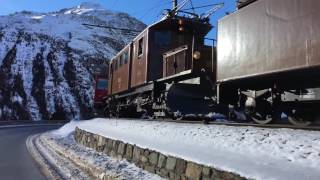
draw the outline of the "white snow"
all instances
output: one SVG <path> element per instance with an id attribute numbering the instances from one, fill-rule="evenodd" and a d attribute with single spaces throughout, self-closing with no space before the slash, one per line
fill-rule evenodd
<path id="1" fill-rule="evenodd" d="M 18 102 L 16 103 L 22 104 L 23 100 L 23 98 L 17 94 L 14 94 L 16 95 L 12 97 L 11 100 L 13 103 Z"/>
<path id="2" fill-rule="evenodd" d="M 39 140 L 37 144 L 42 144 L 42 153 L 48 154 L 52 157 L 53 154 L 57 158 L 53 158 L 54 164 L 66 174 L 75 174 L 71 172 L 81 172 L 76 174 L 76 176 L 69 176 L 73 179 L 89 179 L 84 176 L 88 170 L 93 172 L 101 178 L 103 174 L 107 174 L 112 177 L 117 177 L 116 179 L 158 180 L 164 179 L 159 176 L 148 172 L 139 168 L 133 164 L 125 160 L 109 157 L 105 154 L 101 152 L 97 152 L 92 149 L 83 146 L 76 143 L 73 137 L 70 133 L 79 122 L 73 121 L 55 132 L 48 132 L 40 135 Z M 78 165 L 78 167 L 67 166 L 70 159 L 73 160 L 74 164 Z M 80 166 L 88 168 L 84 172 L 82 167 Z M 59 155 L 59 153 L 63 153 L 63 156 Z"/>
<path id="3" fill-rule="evenodd" d="M 101 135 L 109 138 L 123 141 L 131 144 L 135 144 L 143 148 L 147 148 L 167 154 L 214 167 L 222 170 L 234 172 L 248 178 L 259 179 L 319 179 L 320 175 L 320 132 L 285 129 L 267 129 L 251 127 L 234 127 L 218 125 L 210 125 L 182 124 L 163 122 L 156 122 L 125 120 L 103 119 L 94 119 L 89 121 L 73 122 L 69 124 L 54 133 L 66 136 L 73 131 L 76 126 L 89 132 Z"/>
<path id="4" fill-rule="evenodd" d="M 36 16 L 31 16 L 31 19 L 41 19 L 45 17 L 45 15 L 37 15 L 39 16 L 34 15 Z"/>
<path id="5" fill-rule="evenodd" d="M 85 122 L 83 121 L 70 121 L 70 122 L 66 124 L 57 130 L 53 131 L 52 130 L 52 134 L 56 135 L 62 138 L 65 137 L 66 137 L 74 131 L 76 126 L 80 125 L 78 124 Z"/>

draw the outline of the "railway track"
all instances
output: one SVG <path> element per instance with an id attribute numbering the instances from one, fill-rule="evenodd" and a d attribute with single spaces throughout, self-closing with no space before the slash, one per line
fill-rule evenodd
<path id="1" fill-rule="evenodd" d="M 320 125 L 311 126 L 299 127 L 301 126 L 296 126 L 289 124 L 256 124 L 251 122 L 247 123 L 229 122 L 211 121 L 207 122 L 199 120 L 182 120 L 162 119 L 144 119 L 124 118 L 119 118 L 116 120 L 132 120 L 145 121 L 164 122 L 178 123 L 187 124 L 197 124 L 216 125 L 221 125 L 239 127 L 255 127 L 273 129 L 280 129 L 284 128 L 288 129 L 303 130 L 316 131 L 320 131 Z"/>

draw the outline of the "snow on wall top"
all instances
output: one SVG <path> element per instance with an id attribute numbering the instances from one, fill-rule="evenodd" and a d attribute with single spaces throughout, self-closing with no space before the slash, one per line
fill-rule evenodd
<path id="1" fill-rule="evenodd" d="M 259 179 L 295 179 L 299 180 L 304 179 L 319 179 L 320 175 L 320 132 L 285 129 L 267 129 L 251 127 L 234 127 L 213 125 L 178 124 L 174 123 L 105 119 L 95 119 L 93 120 L 79 122 L 67 125 L 54 133 L 65 135 L 72 131 L 77 126 L 81 129 L 110 138 L 122 141 L 161 152 L 170 155 L 193 161 L 220 169 L 237 173 L 248 178 Z"/>

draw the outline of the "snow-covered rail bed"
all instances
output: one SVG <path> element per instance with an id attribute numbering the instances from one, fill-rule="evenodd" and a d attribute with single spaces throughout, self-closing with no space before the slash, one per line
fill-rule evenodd
<path id="1" fill-rule="evenodd" d="M 175 123 L 196 124 L 217 125 L 235 126 L 240 127 L 246 127 L 251 126 L 249 127 L 269 128 L 283 128 L 301 130 L 320 131 L 320 120 L 317 119 L 312 125 L 306 126 L 296 126 L 282 120 L 269 124 L 257 124 L 253 122 L 241 122 L 241 120 L 237 120 L 240 122 L 226 120 L 224 119 L 219 119 L 216 121 L 211 121 L 207 119 L 202 119 L 201 121 L 201 118 L 196 120 L 181 120 L 165 119 L 159 118 L 161 119 L 137 119 L 131 118 L 133 119 L 124 119 L 125 120 L 129 120 L 148 121 L 152 121 L 171 122 Z M 118 120 L 122 120 L 123 119 L 118 119 Z"/>
<path id="2" fill-rule="evenodd" d="M 40 135 L 35 135 L 28 138 L 27 147 L 32 155 L 39 164 L 42 170 L 47 177 L 51 179 L 99 179 L 103 180 L 108 179 L 114 180 L 129 179 L 154 180 L 160 180 L 163 178 L 143 170 L 128 162 L 123 160 L 116 159 L 109 157 L 102 153 L 97 152 L 89 148 L 84 147 L 76 143 L 72 134 L 66 134 L 62 136 L 51 132 L 47 132 Z"/>
<path id="3" fill-rule="evenodd" d="M 70 123 L 54 133 L 58 135 L 68 134 L 76 127 L 92 133 L 100 135 L 105 137 L 157 151 L 161 153 L 206 165 L 222 170 L 236 173 L 247 178 L 260 179 L 319 179 L 320 175 L 320 132 L 286 129 L 268 129 L 252 127 L 236 127 L 216 125 L 212 125 L 208 126 L 199 124 L 181 124 L 166 122 L 155 122 L 108 119 L 95 119 L 92 120 Z"/>

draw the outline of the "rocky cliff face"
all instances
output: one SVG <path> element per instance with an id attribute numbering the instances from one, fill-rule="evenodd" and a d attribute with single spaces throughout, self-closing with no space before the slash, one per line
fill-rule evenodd
<path id="1" fill-rule="evenodd" d="M 95 4 L 84 3 L 77 7 L 61 10 L 57 12 L 43 13 L 28 12 L 24 11 L 6 16 L 0 16 L 0 120 L 31 120 L 54 119 L 77 119 L 86 118 L 92 115 L 93 97 L 93 80 L 94 67 L 106 65 L 108 60 L 114 55 L 127 43 L 132 40 L 133 36 L 125 32 L 112 29 L 94 28 L 82 25 L 85 23 L 90 24 L 102 24 L 108 26 L 124 28 L 129 28 L 141 30 L 146 26 L 143 23 L 123 13 L 114 12 L 106 10 Z"/>

